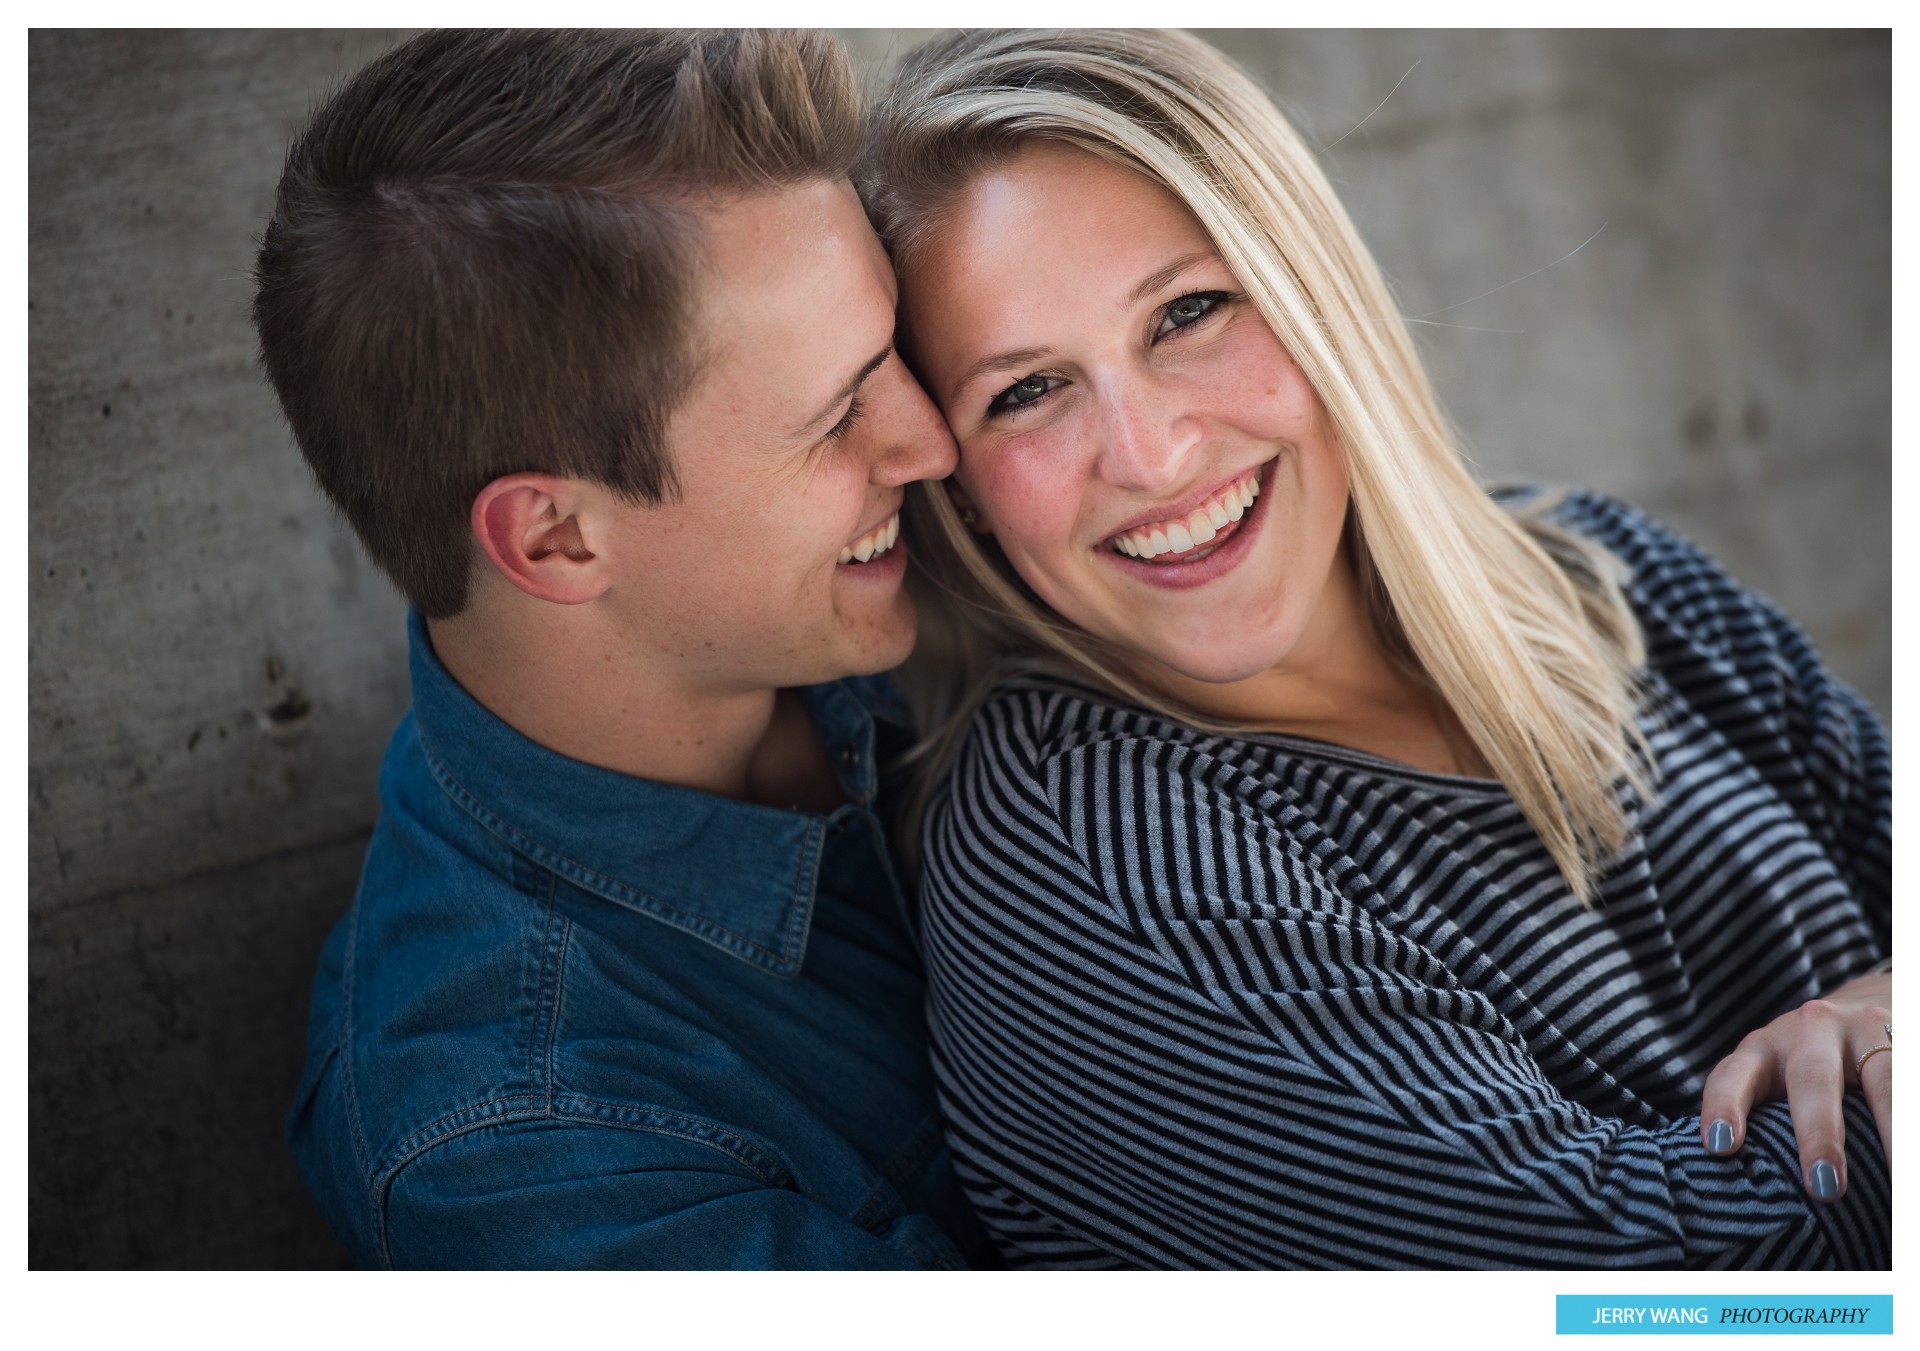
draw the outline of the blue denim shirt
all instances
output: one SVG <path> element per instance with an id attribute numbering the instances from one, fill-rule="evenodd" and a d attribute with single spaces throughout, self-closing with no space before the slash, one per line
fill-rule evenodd
<path id="1" fill-rule="evenodd" d="M 413 708 L 394 734 L 380 777 L 382 808 L 353 906 L 326 943 L 313 993 L 307 1066 L 288 1126 L 295 1159 L 322 1211 L 359 1265 L 404 1267 L 941 1268 L 986 1256 L 955 1182 L 937 1118 L 924 1029 L 923 977 L 882 826 L 876 815 L 876 711 L 887 714 L 892 690 L 884 679 L 850 679 L 801 692 L 838 768 L 848 803 L 828 816 L 762 807 L 599 769 L 539 747 L 477 704 L 438 662 L 418 615 L 410 620 Z"/>

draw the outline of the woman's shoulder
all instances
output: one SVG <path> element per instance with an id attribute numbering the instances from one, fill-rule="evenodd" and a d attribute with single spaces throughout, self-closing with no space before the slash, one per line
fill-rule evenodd
<path id="1" fill-rule="evenodd" d="M 1599 544 L 1620 559 L 1635 577 L 1708 570 L 1725 575 L 1699 547 L 1682 534 L 1622 500 L 1586 488 L 1533 485 L 1511 485 L 1492 489 L 1493 498 L 1518 518 L 1537 518 Z"/>
<path id="2" fill-rule="evenodd" d="M 1535 519 L 1596 544 L 1620 563 L 1620 585 L 1643 628 L 1650 625 L 1672 638 L 1724 655 L 1733 651 L 1758 629 L 1773 629 L 1786 622 L 1773 604 L 1740 583 L 1701 547 L 1679 531 L 1619 499 L 1587 489 L 1522 487 L 1497 489 L 1492 496 L 1517 517 Z"/>
<path id="3" fill-rule="evenodd" d="M 1145 740 L 1186 743 L 1207 734 L 1127 701 L 1124 697 L 1063 673 L 1025 672 L 999 680 L 973 715 L 970 742 L 988 754 L 1018 749 L 1022 758 L 1035 765 L 1069 756 L 1095 744 Z"/>

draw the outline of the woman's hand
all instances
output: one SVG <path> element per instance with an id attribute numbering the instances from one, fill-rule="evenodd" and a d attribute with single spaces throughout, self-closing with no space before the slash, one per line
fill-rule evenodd
<path id="1" fill-rule="evenodd" d="M 1725 1155 L 1744 1144 L 1747 1113 L 1755 1103 L 1787 1098 L 1799 1151 L 1803 1180 L 1809 1194 L 1822 1201 L 1835 1201 L 1846 1192 L 1847 1180 L 1842 1100 L 1847 1087 L 1858 1082 L 1870 1106 L 1883 1150 L 1891 1167 L 1891 1051 L 1882 1051 L 1859 1063 L 1864 1052 L 1890 1041 L 1891 975 L 1875 974 L 1855 978 L 1822 999 L 1813 999 L 1746 1036 L 1734 1051 L 1714 1068 L 1705 1083 L 1701 1115 L 1703 1143 L 1710 1154 Z"/>

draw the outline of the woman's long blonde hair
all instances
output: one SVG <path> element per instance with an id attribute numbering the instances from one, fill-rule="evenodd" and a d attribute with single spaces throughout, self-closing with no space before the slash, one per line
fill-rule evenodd
<path id="1" fill-rule="evenodd" d="M 1616 787 L 1623 779 L 1650 797 L 1645 747 L 1634 718 L 1643 641 L 1618 587 L 1618 563 L 1602 550 L 1525 512 L 1515 516 L 1489 498 L 1464 465 L 1386 284 L 1308 148 L 1259 86 L 1217 52 L 1182 32 L 1126 30 L 968 32 L 938 39 L 908 56 L 874 112 L 861 179 L 871 213 L 902 271 L 967 183 L 1037 139 L 1069 144 L 1149 177 L 1186 204 L 1318 394 L 1342 446 L 1352 494 L 1346 535 L 1373 623 L 1388 651 L 1443 698 L 1531 824 L 1576 896 L 1590 902 L 1598 871 L 1627 833 Z M 902 679 L 925 735 L 917 753 L 925 787 L 909 814 L 907 840 L 916 841 L 919 814 L 962 746 L 970 718 L 995 681 L 1022 669 L 1062 672 L 1181 722 L 1229 731 L 1137 678 L 1119 649 L 1068 624 L 1035 596 L 992 544 L 968 531 L 939 485 L 917 485 L 907 505 L 923 637 Z"/>

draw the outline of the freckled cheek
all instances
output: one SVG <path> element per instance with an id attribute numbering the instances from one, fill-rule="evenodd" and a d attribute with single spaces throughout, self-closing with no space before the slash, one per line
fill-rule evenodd
<path id="1" fill-rule="evenodd" d="M 832 537 L 836 546 L 852 535 L 873 513 L 870 486 L 864 473 L 844 473 L 832 484 L 818 483 L 811 492 L 796 492 L 777 503 L 777 511 L 787 529 L 796 532 L 804 531 L 817 537 Z"/>
<path id="2" fill-rule="evenodd" d="M 1297 442 L 1324 429 L 1318 401 L 1306 379 L 1279 345 L 1271 340 L 1263 343 L 1248 343 L 1230 359 L 1208 368 L 1204 397 L 1216 417 L 1260 439 Z"/>
<path id="3" fill-rule="evenodd" d="M 981 455 L 962 451 L 961 486 L 993 525 L 1002 548 L 1009 553 L 1039 558 L 1071 544 L 1085 485 L 1083 477 L 1073 471 L 1059 448 L 1046 443 L 1028 443 L 1016 451 L 999 450 Z"/>

